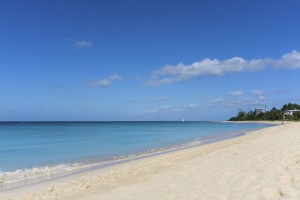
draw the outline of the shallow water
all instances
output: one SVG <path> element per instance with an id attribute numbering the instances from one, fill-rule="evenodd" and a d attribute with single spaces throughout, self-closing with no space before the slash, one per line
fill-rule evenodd
<path id="1" fill-rule="evenodd" d="M 249 130 L 259 129 L 268 126 L 263 124 L 226 123 L 218 122 L 21 122 L 14 122 L 8 123 L 0 122 L 0 178 L 2 182 L 21 179 L 32 176 L 70 171 L 79 167 L 84 164 L 98 163 L 118 158 L 123 158 L 129 155 L 138 155 L 142 153 L 162 150 L 169 147 L 177 147 L 182 144 L 186 144 L 194 142 L 206 142 L 214 138 L 220 138 L 227 134 L 239 133 Z"/>

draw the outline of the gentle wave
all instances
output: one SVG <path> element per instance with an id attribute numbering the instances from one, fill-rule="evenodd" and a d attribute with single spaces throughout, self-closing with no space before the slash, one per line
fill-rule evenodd
<path id="1" fill-rule="evenodd" d="M 137 154 L 133 154 L 116 157 L 111 158 L 111 160 L 101 161 L 103 162 L 87 163 L 79 163 L 65 164 L 61 164 L 50 166 L 33 167 L 33 168 L 18 169 L 14 171 L 10 171 L 4 172 L 0 170 L 0 184 L 8 184 L 20 182 L 24 182 L 22 185 L 30 184 L 42 181 L 51 179 L 56 177 L 60 177 L 76 173 L 79 173 L 84 170 L 88 170 L 108 166 L 119 163 L 142 158 L 149 157 L 154 155 L 161 154 L 185 148 L 196 146 L 202 143 L 201 137 L 195 140 L 188 143 L 174 145 L 170 147 L 164 147 L 156 149 L 150 149 L 144 152 Z M 33 179 L 37 179 L 39 180 L 29 181 Z"/>
<path id="2" fill-rule="evenodd" d="M 225 139 L 240 136 L 238 135 L 244 134 L 244 131 L 240 131 L 238 132 L 229 132 L 229 133 L 216 136 L 208 137 L 200 137 L 186 143 L 173 145 L 173 146 L 157 148 L 158 149 L 150 149 L 144 152 L 136 154 L 125 155 L 111 158 L 104 161 L 96 161 L 81 163 L 73 163 L 67 164 L 67 163 L 50 166 L 49 165 L 38 167 L 19 169 L 14 171 L 10 171 L 4 172 L 0 170 L 0 190 L 21 186 L 36 183 L 43 181 L 65 176 L 90 170 L 109 166 L 120 163 L 152 156 L 187 148 Z M 12 186 L 4 187 L 2 185 L 8 185 L 13 184 Z"/>
<path id="3" fill-rule="evenodd" d="M 0 171 L 0 183 L 10 183 L 25 180 L 25 179 L 36 178 L 42 176 L 48 175 L 52 175 L 56 173 L 60 173 L 70 171 L 72 171 L 81 167 L 82 167 L 79 163 L 76 163 L 72 164 L 61 164 L 53 166 L 47 166 L 28 168 L 14 170 L 16 171 L 6 172 Z"/>

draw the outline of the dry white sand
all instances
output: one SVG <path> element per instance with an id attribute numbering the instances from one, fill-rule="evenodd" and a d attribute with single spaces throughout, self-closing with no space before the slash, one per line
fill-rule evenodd
<path id="1" fill-rule="evenodd" d="M 206 145 L 130 162 L 107 168 L 95 170 L 72 176 L 38 184 L 1 192 L 0 200 L 15 199 L 46 200 L 51 199 L 72 200 L 76 199 L 97 200 L 135 200 L 181 199 L 186 200 L 228 200 L 285 199 L 300 200 L 300 123 L 292 123 L 251 132 L 244 136 Z"/>

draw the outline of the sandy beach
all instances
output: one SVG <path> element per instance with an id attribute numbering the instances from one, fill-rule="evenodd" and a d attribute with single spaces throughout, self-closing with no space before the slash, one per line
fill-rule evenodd
<path id="1" fill-rule="evenodd" d="M 218 199 L 222 200 L 290 199 L 300 199 L 300 122 L 294 122 L 250 132 L 243 136 L 227 140 L 186 149 L 116 165 L 108 168 L 98 169 L 41 183 L 0 192 L 0 199 L 11 200 L 48 200 L 56 199 L 65 200 L 84 199 L 88 200 L 139 199 L 147 200 L 160 199 L 196 199 L 207 200 Z"/>

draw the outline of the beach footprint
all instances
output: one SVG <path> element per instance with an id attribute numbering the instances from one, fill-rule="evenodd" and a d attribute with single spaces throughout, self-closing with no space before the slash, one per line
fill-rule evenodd
<path id="1" fill-rule="evenodd" d="M 284 195 L 282 191 L 280 189 L 271 187 L 265 187 L 262 189 L 262 193 L 265 199 L 279 199 L 283 197 Z"/>
<path id="2" fill-rule="evenodd" d="M 284 175 L 280 177 L 281 181 L 288 183 L 294 183 L 296 180 L 294 175 L 290 174 L 285 174 L 287 175 Z"/>

